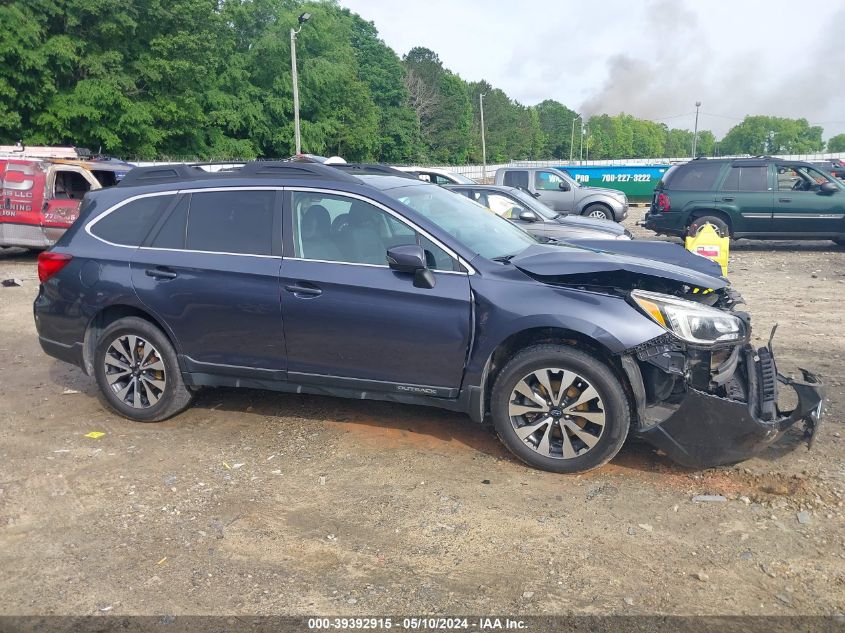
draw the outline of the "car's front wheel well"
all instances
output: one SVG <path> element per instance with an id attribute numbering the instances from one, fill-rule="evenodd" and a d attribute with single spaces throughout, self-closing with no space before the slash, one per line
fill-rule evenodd
<path id="1" fill-rule="evenodd" d="M 158 328 L 175 348 L 175 344 L 167 330 L 153 317 L 142 309 L 128 305 L 113 305 L 105 308 L 99 312 L 90 320 L 84 336 L 83 347 L 83 368 L 86 374 L 93 375 L 94 368 L 93 363 L 94 355 L 99 337 L 105 328 L 112 323 L 125 317 L 136 317 L 146 320 Z"/>
<path id="2" fill-rule="evenodd" d="M 637 411 L 634 394 L 619 356 L 613 353 L 598 341 L 580 332 L 563 328 L 548 327 L 546 328 L 533 328 L 513 334 L 499 344 L 488 359 L 483 386 L 484 390 L 484 417 L 486 421 L 489 417 L 492 388 L 497 376 L 509 359 L 522 350 L 539 345 L 550 344 L 571 346 L 584 352 L 605 363 L 619 380 L 626 394 L 632 413 Z"/>

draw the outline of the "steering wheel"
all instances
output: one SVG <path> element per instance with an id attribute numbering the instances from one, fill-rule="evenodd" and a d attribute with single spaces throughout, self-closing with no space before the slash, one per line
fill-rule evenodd
<path id="1" fill-rule="evenodd" d="M 804 180 L 799 178 L 793 185 L 790 190 L 797 191 L 804 191 L 805 189 L 805 184 Z"/>

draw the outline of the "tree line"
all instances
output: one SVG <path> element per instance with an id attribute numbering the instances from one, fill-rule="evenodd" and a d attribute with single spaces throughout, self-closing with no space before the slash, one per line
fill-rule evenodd
<path id="1" fill-rule="evenodd" d="M 552 99 L 526 107 L 486 81 L 468 82 L 445 67 L 435 52 L 418 46 L 401 58 L 379 38 L 376 26 L 332 1 L 304 2 L 293 0 L 5 0 L 0 6 L 0 144 L 74 145 L 125 158 L 194 158 L 215 160 L 290 156 L 293 152 L 293 111 L 289 32 L 305 10 L 313 15 L 297 37 L 303 150 L 310 153 L 342 156 L 352 161 L 462 163 L 481 163 L 480 94 L 483 98 L 487 156 L 490 163 L 524 159 L 566 159 L 585 155 L 592 159 L 678 157 L 691 155 L 694 133 L 624 114 L 585 116 Z M 718 142 L 709 130 L 698 132 L 697 155 L 818 152 L 825 148 L 822 128 L 801 120 L 749 115 Z M 830 139 L 828 151 L 845 151 L 845 134 Z M 587 133 L 581 138 L 582 121 Z"/>

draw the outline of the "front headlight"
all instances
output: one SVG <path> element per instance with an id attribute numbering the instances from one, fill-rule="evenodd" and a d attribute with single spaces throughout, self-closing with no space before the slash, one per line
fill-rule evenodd
<path id="1" fill-rule="evenodd" d="M 722 342 L 741 341 L 745 336 L 745 325 L 739 318 L 716 308 L 685 300 L 661 293 L 636 290 L 631 293 L 631 297 L 642 310 L 657 323 L 678 337 L 690 343 L 702 345 L 710 345 Z"/>

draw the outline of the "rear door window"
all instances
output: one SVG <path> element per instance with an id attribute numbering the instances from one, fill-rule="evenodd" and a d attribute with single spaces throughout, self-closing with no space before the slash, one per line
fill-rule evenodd
<path id="1" fill-rule="evenodd" d="M 724 164 L 700 161 L 670 169 L 664 176 L 663 180 L 665 189 L 681 191 L 709 191 L 713 189 Z"/>
<path id="2" fill-rule="evenodd" d="M 730 169 L 721 188 L 722 191 L 743 192 L 764 192 L 769 190 L 768 179 L 768 166 L 735 166 Z"/>
<path id="3" fill-rule="evenodd" d="M 237 190 L 233 191 L 201 192 L 192 194 L 188 214 L 185 248 L 189 250 L 239 254 L 271 255 L 273 250 L 275 191 L 249 191 Z"/>
<path id="4" fill-rule="evenodd" d="M 528 171 L 516 171 L 512 170 L 510 171 L 506 171 L 504 175 L 504 185 L 511 186 L 517 188 L 527 189 L 529 184 Z"/>
<path id="5" fill-rule="evenodd" d="M 90 232 L 95 236 L 110 243 L 125 246 L 139 246 L 162 214 L 173 201 L 175 195 L 166 195 L 148 196 L 131 201 L 102 217 L 91 225 Z"/>

